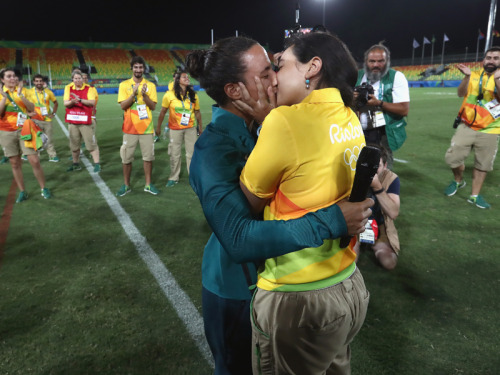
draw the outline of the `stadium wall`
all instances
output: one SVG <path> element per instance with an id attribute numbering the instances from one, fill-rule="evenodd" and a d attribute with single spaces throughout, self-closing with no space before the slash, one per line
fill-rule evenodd
<path id="1" fill-rule="evenodd" d="M 161 43 L 123 43 L 101 42 L 62 42 L 46 41 L 42 42 L 38 41 L 0 41 L 0 48 L 51 48 L 74 49 L 124 49 L 128 50 L 143 49 L 178 50 L 182 50 L 205 49 L 210 47 L 210 44 L 197 44 Z"/>

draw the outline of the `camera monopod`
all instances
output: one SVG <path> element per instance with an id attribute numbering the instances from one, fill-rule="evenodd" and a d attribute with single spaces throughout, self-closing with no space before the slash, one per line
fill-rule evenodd
<path id="1" fill-rule="evenodd" d="M 349 202 L 360 202 L 365 199 L 374 176 L 379 166 L 381 153 L 378 148 L 371 146 L 365 146 L 361 151 L 356 164 L 356 170 L 351 194 L 349 198 Z M 351 236 L 343 236 L 340 241 L 340 248 L 344 248 L 348 246 L 351 238 Z"/>

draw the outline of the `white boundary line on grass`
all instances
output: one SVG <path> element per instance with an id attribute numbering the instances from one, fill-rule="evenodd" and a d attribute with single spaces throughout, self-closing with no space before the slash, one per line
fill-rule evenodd
<path id="1" fill-rule="evenodd" d="M 174 277 L 148 243 L 146 239 L 140 232 L 104 181 L 97 173 L 93 173 L 93 167 L 91 163 L 84 155 L 80 155 L 80 158 L 109 206 L 117 218 L 130 241 L 135 245 L 136 249 L 152 274 L 179 317 L 183 322 L 193 340 L 207 362 L 214 368 L 214 362 L 204 334 L 203 320 L 189 297 L 181 288 L 176 281 Z M 69 132 L 61 121 L 57 115 L 56 118 L 64 134 L 69 138 Z"/>

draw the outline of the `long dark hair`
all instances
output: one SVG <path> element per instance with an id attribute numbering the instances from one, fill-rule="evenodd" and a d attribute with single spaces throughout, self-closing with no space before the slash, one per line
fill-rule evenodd
<path id="1" fill-rule="evenodd" d="M 228 102 L 228 98 L 225 93 L 224 88 L 227 83 L 235 83 L 243 81 L 243 76 L 247 68 L 243 62 L 241 57 L 245 52 L 258 43 L 252 39 L 244 37 L 232 37 L 221 39 L 206 50 L 196 50 L 187 55 L 185 64 L 189 74 L 200 82 L 201 87 L 205 89 L 207 93 L 218 105 L 223 106 Z"/>
<path id="2" fill-rule="evenodd" d="M 184 101 L 188 96 L 192 104 L 194 104 L 196 100 L 196 95 L 192 85 L 188 85 L 186 88 L 186 92 L 183 97 L 182 89 L 180 86 L 180 78 L 182 74 L 186 74 L 188 73 L 184 70 L 179 70 L 176 74 L 174 81 L 174 93 L 178 100 Z"/>
<path id="3" fill-rule="evenodd" d="M 345 44 L 337 37 L 329 33 L 323 32 L 313 32 L 313 33 L 295 35 L 286 42 L 285 48 L 292 47 L 292 51 L 299 62 L 306 63 L 316 56 L 322 59 L 322 67 L 320 73 L 320 78 L 318 84 L 318 89 L 330 87 L 337 88 L 340 92 L 342 98 L 346 106 L 352 106 L 354 102 L 353 88 L 357 80 L 357 66 L 350 52 Z"/>

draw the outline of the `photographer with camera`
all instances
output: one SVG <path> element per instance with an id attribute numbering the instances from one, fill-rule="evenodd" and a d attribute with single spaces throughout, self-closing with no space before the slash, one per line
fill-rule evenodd
<path id="1" fill-rule="evenodd" d="M 397 264 L 400 252 L 400 244 L 397 230 L 394 222 L 399 214 L 400 208 L 400 181 L 398 176 L 387 168 L 388 150 L 382 146 L 371 145 L 379 148 L 381 152 L 379 167 L 370 185 L 372 198 L 375 202 L 369 222 L 367 224 L 365 232 L 361 233 L 354 247 L 354 250 L 359 258 L 361 248 L 373 250 L 375 257 L 382 267 L 387 270 L 391 270 L 395 268 Z"/>
<path id="2" fill-rule="evenodd" d="M 388 167 L 392 168 L 393 157 L 392 152 L 400 148 L 406 139 L 405 127 L 407 123 L 406 119 L 409 109 L 409 92 L 408 83 L 403 73 L 390 69 L 390 50 L 382 44 L 372 45 L 364 54 L 364 69 L 359 70 L 355 91 L 356 107 L 367 143 L 372 143 L 384 146 L 389 152 Z"/>
<path id="3" fill-rule="evenodd" d="M 459 97 L 465 97 L 454 125 L 457 129 L 451 141 L 451 145 L 445 154 L 445 160 L 452 170 L 454 179 L 446 189 L 444 193 L 448 196 L 453 196 L 459 188 L 463 188 L 466 184 L 463 178 L 465 167 L 464 162 L 472 149 L 474 149 L 475 161 L 472 177 L 472 190 L 467 202 L 484 209 L 492 207 L 479 194 L 487 173 L 493 169 L 494 160 L 498 149 L 498 142 L 500 131 L 500 107 L 499 102 L 500 76 L 500 46 L 493 46 L 487 51 L 483 60 L 483 70 L 472 72 L 469 67 L 463 64 L 456 65 L 458 69 L 465 75 L 458 88 L 457 93 Z"/>

